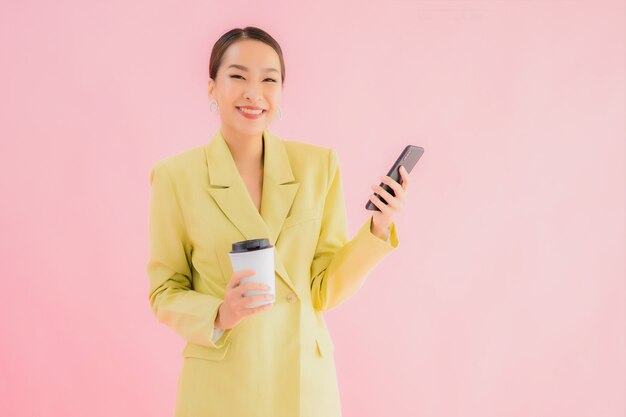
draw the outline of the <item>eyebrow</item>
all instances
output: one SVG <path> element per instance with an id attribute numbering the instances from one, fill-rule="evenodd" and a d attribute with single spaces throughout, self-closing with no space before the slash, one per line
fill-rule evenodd
<path id="1" fill-rule="evenodd" d="M 236 64 L 232 64 L 226 69 L 235 68 L 239 69 L 243 71 L 248 71 L 248 68 L 244 66 Z M 279 72 L 277 69 L 273 68 L 262 68 L 263 71 L 269 72 L 273 71 L 279 73 Z"/>

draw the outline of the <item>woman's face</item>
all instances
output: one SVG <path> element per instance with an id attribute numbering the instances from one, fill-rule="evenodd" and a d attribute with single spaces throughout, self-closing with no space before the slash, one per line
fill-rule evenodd
<path id="1" fill-rule="evenodd" d="M 225 52 L 216 76 L 216 80 L 209 79 L 209 96 L 217 101 L 222 124 L 230 130 L 245 136 L 260 135 L 278 113 L 283 88 L 281 78 L 279 56 L 272 47 L 260 41 L 246 39 L 232 44 Z M 239 108 L 243 106 L 250 106 L 264 109 L 260 115 L 249 115 L 254 118 L 247 117 Z"/>

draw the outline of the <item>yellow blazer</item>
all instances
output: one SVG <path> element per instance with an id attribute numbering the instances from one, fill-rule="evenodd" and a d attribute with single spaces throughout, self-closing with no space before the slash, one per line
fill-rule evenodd
<path id="1" fill-rule="evenodd" d="M 333 354 L 334 347 L 322 313 L 339 305 L 355 294 L 373 268 L 399 244 L 395 223 L 390 226 L 388 239 L 384 240 L 371 233 L 371 216 L 349 241 L 340 168 L 335 150 L 316 145 L 280 139 L 268 130 L 264 130 L 264 167 L 261 209 L 259 213 L 237 169 L 227 144 L 219 129 L 208 143 L 156 161 L 150 174 L 152 191 L 150 206 L 150 257 L 147 267 L 149 282 L 149 303 L 156 317 L 186 341 L 178 382 L 175 417 L 334 417 L 342 415 Z M 225 294 L 225 287 L 233 272 L 228 254 L 234 241 L 267 237 L 275 247 L 276 299 L 271 309 L 245 318 L 213 343 L 214 321 Z"/>

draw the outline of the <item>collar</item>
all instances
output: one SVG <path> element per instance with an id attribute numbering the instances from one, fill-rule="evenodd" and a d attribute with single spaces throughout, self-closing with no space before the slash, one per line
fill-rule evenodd
<path id="1" fill-rule="evenodd" d="M 286 149 L 282 140 L 267 129 L 263 130 L 264 152 L 264 166 L 261 207 L 260 214 L 254 204 L 233 159 L 232 154 L 219 128 L 205 147 L 209 184 L 207 190 L 226 216 L 246 239 L 269 238 L 270 244 L 275 245 L 284 221 L 292 205 L 299 187 L 301 183 L 295 181 Z M 293 288 L 278 254 L 275 249 L 276 269 L 289 286 Z"/>

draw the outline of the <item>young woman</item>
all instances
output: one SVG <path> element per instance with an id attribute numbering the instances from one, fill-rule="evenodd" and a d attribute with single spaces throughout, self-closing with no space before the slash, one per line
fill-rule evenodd
<path id="1" fill-rule="evenodd" d="M 342 415 L 333 354 L 334 346 L 321 313 L 346 301 L 360 288 L 369 272 L 399 244 L 393 217 L 403 207 L 409 178 L 406 171 L 401 170 L 402 185 L 386 176 L 384 180 L 394 191 L 395 197 L 376 185 L 371 188 L 388 202 L 388 206 L 372 194 L 370 198 L 381 211 L 374 211 L 351 241 L 348 237 L 341 173 L 336 152 L 330 148 L 278 138 L 266 128 L 280 110 L 285 71 L 281 47 L 269 34 L 253 26 L 226 32 L 212 48 L 208 89 L 214 107 L 218 107 L 222 125 L 207 143 L 157 161 L 151 171 L 150 258 L 147 269 L 150 284 L 149 303 L 157 318 L 186 340 L 178 383 L 175 413 L 176 417 L 334 417 Z M 259 284 L 239 282 L 255 271 L 233 271 L 228 253 L 234 241 L 268 238 L 275 249 L 275 299 L 266 294 L 244 297 L 248 290 L 267 290 Z M 249 309 L 249 304 L 270 299 L 272 303 Z"/>

